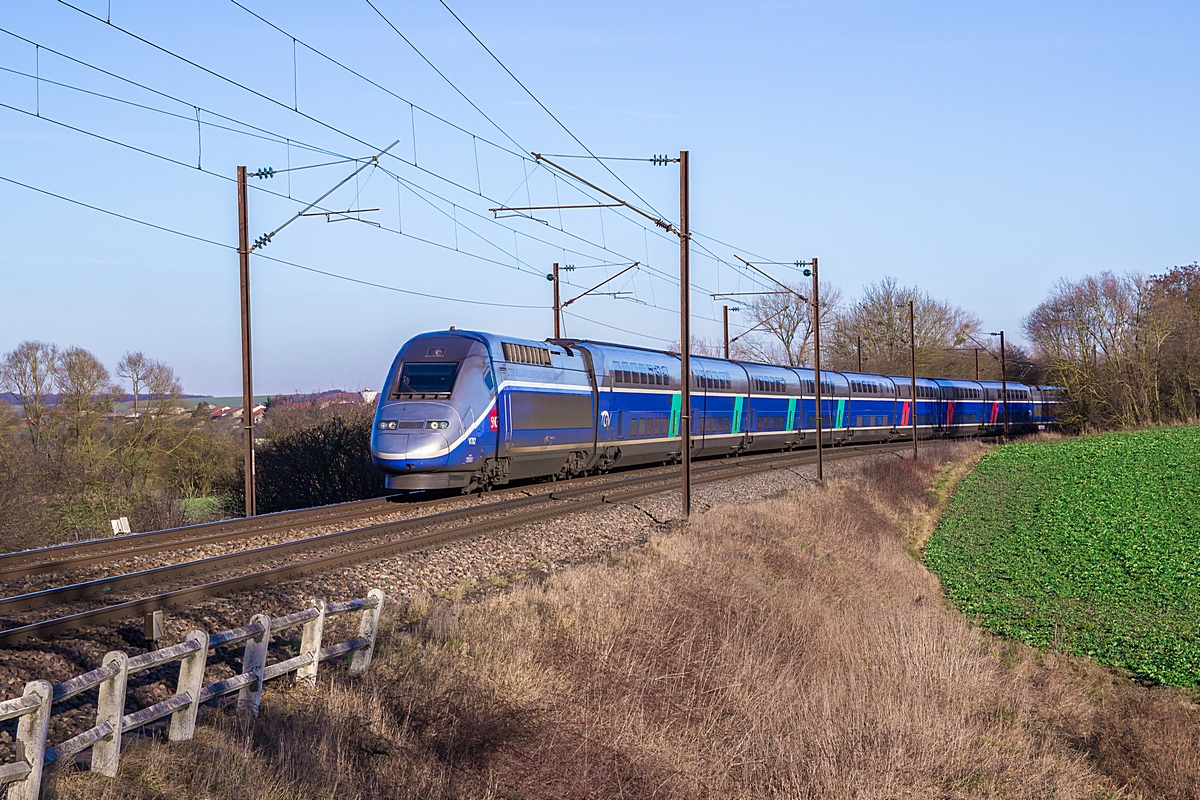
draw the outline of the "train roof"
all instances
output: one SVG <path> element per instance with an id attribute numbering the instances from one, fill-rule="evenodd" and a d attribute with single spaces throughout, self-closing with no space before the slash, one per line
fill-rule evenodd
<path id="1" fill-rule="evenodd" d="M 561 355 L 567 355 L 561 340 L 550 341 L 535 340 L 512 336 L 502 336 L 488 332 L 457 329 L 453 327 L 447 330 L 424 332 L 413 337 L 413 339 L 429 337 L 455 337 L 468 338 L 483 342 L 488 346 L 494 357 L 500 357 L 503 352 L 503 343 L 514 344 L 537 348 L 548 349 L 553 353 Z"/>

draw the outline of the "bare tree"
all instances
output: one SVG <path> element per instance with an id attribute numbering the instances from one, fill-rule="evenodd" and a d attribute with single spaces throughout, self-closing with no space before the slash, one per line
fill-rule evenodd
<path id="1" fill-rule="evenodd" d="M 914 301 L 914 326 L 917 368 L 923 374 L 947 374 L 947 370 L 963 371 L 967 368 L 961 355 L 954 354 L 954 349 L 971 344 L 969 335 L 978 331 L 981 323 L 974 314 L 947 301 L 939 300 L 917 287 L 900 286 L 895 278 L 888 277 L 865 287 L 859 300 L 845 307 L 834 317 L 826 340 L 828 364 L 833 368 L 853 369 L 857 367 L 860 340 L 863 370 L 883 374 L 905 374 L 910 371 L 908 301 Z"/>
<path id="2" fill-rule="evenodd" d="M 164 432 L 171 422 L 168 412 L 178 407 L 178 400 L 183 390 L 172 368 L 162 362 L 150 358 L 140 351 L 126 353 L 118 363 L 117 374 L 128 381 L 133 397 L 133 419 L 122 437 L 118 454 L 123 470 L 131 484 L 145 483 L 157 456 L 167 456 L 187 443 L 186 437 L 180 438 L 163 436 Z"/>
<path id="3" fill-rule="evenodd" d="M 107 368 L 89 351 L 80 347 L 71 347 L 61 352 L 56 365 L 56 378 L 59 391 L 59 405 L 68 415 L 71 433 L 77 441 L 86 446 L 92 442 L 93 433 L 103 414 L 111 410 L 117 387 L 113 386 Z"/>
<path id="4" fill-rule="evenodd" d="M 45 429 L 50 421 L 51 396 L 55 389 L 56 370 L 59 354 L 56 345 L 30 340 L 22 343 L 5 355 L 0 365 L 0 385 L 16 395 L 28 424 L 33 443 L 36 448 L 41 446 L 46 436 Z"/>
<path id="5" fill-rule="evenodd" d="M 1159 367 L 1164 415 L 1177 419 L 1194 420 L 1200 415 L 1200 263 L 1174 267 L 1165 274 L 1151 278 L 1149 288 L 1152 303 L 1168 324 L 1168 333 L 1162 348 Z"/>
<path id="6" fill-rule="evenodd" d="M 118 375 L 129 382 L 133 399 L 133 411 L 135 417 L 159 415 L 174 404 L 182 393 L 182 387 L 172 368 L 163 362 L 148 358 L 143 352 L 126 352 L 117 366 Z M 139 401 L 144 390 L 147 400 L 139 413 Z"/>
<path id="7" fill-rule="evenodd" d="M 757 326 L 762 333 L 755 332 L 742 340 L 747 355 L 752 359 L 795 366 L 812 363 L 813 313 L 810 303 L 811 284 L 788 285 L 790 291 L 753 297 L 745 306 L 752 321 L 749 329 Z M 836 311 L 841 301 L 841 290 L 823 281 L 820 286 L 820 304 L 824 330 L 829 317 Z"/>
<path id="8" fill-rule="evenodd" d="M 1023 324 L 1034 345 L 1036 355 L 1046 363 L 1056 382 L 1066 389 L 1067 411 L 1071 421 L 1081 425 L 1123 425 L 1154 424 L 1162 420 L 1162 399 L 1160 389 L 1160 352 L 1175 328 L 1166 303 L 1157 303 L 1151 282 L 1137 274 L 1120 277 L 1107 272 L 1073 282 L 1063 279 L 1053 289 L 1050 296 L 1026 317 Z"/>

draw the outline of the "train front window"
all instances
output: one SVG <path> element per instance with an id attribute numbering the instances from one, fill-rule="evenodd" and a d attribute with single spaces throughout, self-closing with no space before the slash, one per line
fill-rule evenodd
<path id="1" fill-rule="evenodd" d="M 395 395 L 420 394 L 448 394 L 452 391 L 459 367 L 458 362 L 441 362 L 439 363 L 405 363 L 395 389 Z"/>

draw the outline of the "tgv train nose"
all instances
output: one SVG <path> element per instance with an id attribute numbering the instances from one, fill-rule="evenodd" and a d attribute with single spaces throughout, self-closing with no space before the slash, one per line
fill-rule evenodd
<path id="1" fill-rule="evenodd" d="M 448 441 L 442 434 L 429 432 L 420 434 L 408 434 L 406 457 L 409 460 L 420 460 L 427 463 L 432 461 L 431 465 L 444 465 L 447 460 Z"/>
<path id="2" fill-rule="evenodd" d="M 439 433 L 429 431 L 420 433 L 404 433 L 376 432 L 373 454 L 377 465 L 385 469 L 429 469 L 445 466 L 448 461 L 448 439 Z"/>
<path id="3" fill-rule="evenodd" d="M 375 451 L 377 458 L 391 460 L 404 460 L 406 456 L 409 434 L 379 432 L 376 434 Z"/>

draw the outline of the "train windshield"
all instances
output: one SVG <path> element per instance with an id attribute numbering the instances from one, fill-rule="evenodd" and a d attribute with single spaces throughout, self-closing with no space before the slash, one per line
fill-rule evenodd
<path id="1" fill-rule="evenodd" d="M 459 367 L 458 362 L 440 362 L 438 363 L 404 363 L 395 390 L 396 395 L 413 394 L 448 394 L 452 391 Z"/>

